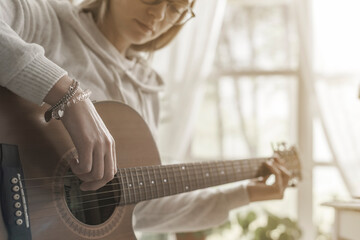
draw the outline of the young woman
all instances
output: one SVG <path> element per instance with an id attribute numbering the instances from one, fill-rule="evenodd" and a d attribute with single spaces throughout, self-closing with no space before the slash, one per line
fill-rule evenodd
<path id="1" fill-rule="evenodd" d="M 91 100 L 118 100 L 129 105 L 141 114 L 155 136 L 159 111 L 157 94 L 163 87 L 163 81 L 138 54 L 142 51 L 152 52 L 163 47 L 172 40 L 187 20 L 193 16 L 192 8 L 195 0 L 85 0 L 78 7 L 65 0 L 1 0 L 0 5 L 0 85 L 31 102 L 40 105 L 46 103 L 53 107 L 62 100 L 67 101 L 74 96 L 83 94 L 85 88 L 92 91 Z M 203 190 L 140 203 L 135 210 L 135 229 L 141 231 L 164 232 L 193 231 L 221 224 L 227 217 L 229 210 L 254 201 L 282 198 L 289 176 L 285 168 L 277 163 L 268 163 L 267 167 L 276 177 L 275 183 L 270 186 L 256 180 L 247 186 L 240 185 L 226 190 Z M 71 162 L 71 169 L 82 181 L 81 190 L 96 190 L 112 179 L 117 170 L 114 140 L 89 99 L 85 99 L 63 109 L 65 114 L 58 116 L 71 137 L 79 155 L 78 161 Z M 74 78 L 80 83 L 80 88 L 77 88 Z M 120 152 L 122 146 L 115 146 Z"/>

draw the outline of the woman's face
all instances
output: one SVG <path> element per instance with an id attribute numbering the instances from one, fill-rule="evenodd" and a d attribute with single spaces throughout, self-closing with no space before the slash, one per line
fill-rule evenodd
<path id="1" fill-rule="evenodd" d="M 124 41 L 120 44 L 125 44 L 129 46 L 133 44 L 143 44 L 156 38 L 165 32 L 173 26 L 173 22 L 169 22 L 169 11 L 171 11 L 167 1 L 163 1 L 153 5 L 144 3 L 142 0 L 110 0 L 109 5 L 110 3 L 108 15 L 105 18 L 104 24 L 107 24 L 106 28 L 111 29 L 112 33 L 117 39 L 117 41 Z M 187 1 L 181 0 L 174 0 L 180 2 L 181 2 L 187 6 Z"/>

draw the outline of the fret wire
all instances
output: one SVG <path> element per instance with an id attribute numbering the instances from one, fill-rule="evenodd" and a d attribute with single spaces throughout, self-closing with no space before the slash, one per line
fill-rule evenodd
<path id="1" fill-rule="evenodd" d="M 123 176 L 121 172 L 122 169 L 119 169 L 121 182 L 122 186 L 122 189 L 123 193 L 121 199 L 124 199 L 125 204 L 127 204 L 126 197 L 127 194 L 125 192 L 126 188 L 124 182 Z"/>
<path id="2" fill-rule="evenodd" d="M 250 161 L 251 167 L 251 178 L 254 178 L 256 175 L 255 169 L 255 165 L 254 161 Z"/>
<path id="3" fill-rule="evenodd" d="M 255 161 L 254 159 L 254 166 L 255 164 L 254 169 L 254 175 L 255 177 L 259 177 L 259 175 L 261 168 L 260 160 L 256 159 Z"/>
<path id="4" fill-rule="evenodd" d="M 233 171 L 233 179 L 236 180 L 237 179 L 236 168 L 234 163 L 236 162 L 234 161 L 229 162 L 231 163 L 231 167 Z"/>
<path id="5" fill-rule="evenodd" d="M 203 188 L 204 188 L 204 177 L 203 173 L 201 169 L 201 163 L 194 163 L 194 167 L 197 174 L 198 182 L 199 182 L 198 185 L 198 189 Z"/>
<path id="6" fill-rule="evenodd" d="M 231 182 L 236 181 L 236 177 L 235 170 L 233 167 L 233 161 L 229 161 L 228 164 L 228 166 L 231 172 L 231 178 L 232 176 L 231 181 L 233 181 Z"/>
<path id="7" fill-rule="evenodd" d="M 214 185 L 219 185 L 221 182 L 221 178 L 219 173 L 217 169 L 218 167 L 217 168 L 218 164 L 217 166 L 218 162 L 216 161 L 214 162 L 210 165 L 211 167 L 211 172 L 212 178 L 214 181 Z"/>
<path id="8" fill-rule="evenodd" d="M 157 169 L 159 172 L 160 177 L 160 181 L 162 189 L 162 193 L 163 195 L 161 196 L 166 196 L 165 189 L 164 185 L 163 178 L 161 171 L 161 166 L 158 166 Z"/>
<path id="9" fill-rule="evenodd" d="M 240 178 L 241 177 L 245 178 L 246 176 L 246 172 L 243 170 L 245 170 L 244 166 L 244 162 L 242 161 L 238 161 L 236 162 L 239 168 L 239 173 L 241 174 Z"/>
<path id="10" fill-rule="evenodd" d="M 249 160 L 248 162 L 249 164 L 249 178 L 253 178 L 253 162 Z"/>
<path id="11" fill-rule="evenodd" d="M 165 166 L 165 170 L 168 181 L 169 191 L 169 195 L 174 195 L 172 194 L 176 193 L 176 188 L 174 193 L 174 187 L 172 187 L 172 183 L 173 185 L 175 181 L 175 179 L 174 179 L 170 176 L 169 171 L 171 168 L 171 166 L 169 170 L 169 167 Z"/>
<path id="12" fill-rule="evenodd" d="M 156 199 L 159 195 L 159 191 L 156 179 L 155 169 L 154 166 L 151 166 L 151 168 L 152 172 L 151 170 L 152 177 L 152 181 L 151 179 L 152 183 L 152 186 L 156 187 L 155 188 L 155 197 Z"/>
<path id="13" fill-rule="evenodd" d="M 239 168 L 239 177 L 242 178 L 246 178 L 246 177 L 248 173 L 246 170 L 246 166 L 244 164 L 246 163 L 243 161 L 236 161 L 237 164 Z"/>
<path id="14" fill-rule="evenodd" d="M 160 193 L 158 185 L 157 176 L 155 169 L 155 166 L 152 166 L 153 173 L 154 175 L 154 179 L 153 179 L 156 189 L 157 196 L 156 197 L 162 196 L 160 194 Z"/>
<path id="15" fill-rule="evenodd" d="M 222 166 L 222 161 L 217 161 L 216 164 L 216 169 L 219 177 L 219 181 L 222 185 L 224 182 L 224 170 L 222 169 L 223 165 Z"/>
<path id="16" fill-rule="evenodd" d="M 145 168 L 147 172 L 147 174 L 149 178 L 149 184 L 151 196 L 151 199 L 154 198 L 153 191 L 153 187 L 151 181 L 151 177 L 149 171 L 149 167 L 145 167 Z"/>
<path id="17" fill-rule="evenodd" d="M 218 182 L 216 183 L 220 183 L 221 182 L 221 178 L 217 170 L 217 163 L 219 162 L 215 161 L 213 165 L 215 167 L 212 169 L 214 173 L 214 176 L 215 174 Z"/>
<path id="18" fill-rule="evenodd" d="M 178 183 L 175 171 L 176 171 L 175 168 L 174 164 L 172 167 L 171 165 L 172 173 L 175 185 L 175 191 L 176 193 L 180 193 L 182 191 L 177 190 L 179 189 L 178 187 Z"/>
<path id="19" fill-rule="evenodd" d="M 226 166 L 224 162 L 225 161 L 221 161 L 223 167 L 224 175 L 223 173 L 225 183 L 226 183 L 230 182 L 228 180 L 230 179 L 228 179 Z"/>
<path id="20" fill-rule="evenodd" d="M 198 187 L 203 188 L 205 187 L 205 182 L 204 175 L 202 169 L 202 164 L 198 162 L 197 164 L 196 162 L 196 170 L 198 174 L 199 178 L 200 186 Z"/>
<path id="21" fill-rule="evenodd" d="M 213 177 L 211 171 L 211 164 L 212 163 L 208 162 L 206 164 L 208 171 L 208 178 L 210 181 L 210 186 L 214 186 L 214 182 Z"/>
<path id="22" fill-rule="evenodd" d="M 225 171 L 226 179 L 227 183 L 231 182 L 232 179 L 231 178 L 230 169 L 229 171 L 227 162 L 223 161 Z"/>
<path id="23" fill-rule="evenodd" d="M 171 189 L 169 185 L 169 181 L 168 174 L 166 170 L 167 169 L 166 166 L 161 168 L 163 169 L 161 170 L 164 170 L 164 179 L 163 183 L 165 187 L 164 188 L 166 187 L 168 190 L 167 194 L 166 192 L 166 196 L 172 195 L 171 194 Z M 165 180 L 166 178 L 166 182 Z"/>
<path id="24" fill-rule="evenodd" d="M 252 172 L 251 174 L 252 168 L 252 162 L 251 161 L 247 161 L 248 165 L 248 169 L 249 167 L 248 172 L 248 178 L 250 178 L 251 180 L 252 176 Z"/>
<path id="25" fill-rule="evenodd" d="M 144 181 L 144 188 L 146 188 L 146 199 L 144 200 L 152 199 L 153 197 L 151 182 L 150 178 L 149 171 L 148 167 L 141 167 Z"/>
<path id="26" fill-rule="evenodd" d="M 158 181 L 162 184 L 158 186 L 162 188 L 162 195 L 159 196 L 165 196 L 165 192 L 162 180 L 163 177 L 162 176 L 160 166 L 157 166 L 156 170 L 158 171 L 158 175 L 160 176 L 160 180 Z"/>
<path id="27" fill-rule="evenodd" d="M 164 171 L 163 173 L 164 167 L 162 166 L 159 167 L 161 173 L 160 174 L 162 177 L 161 178 L 164 191 L 164 196 L 168 196 L 169 194 L 168 180 L 165 176 Z"/>
<path id="28" fill-rule="evenodd" d="M 134 197 L 132 198 L 134 198 L 134 202 L 137 202 L 135 188 L 134 190 L 135 185 L 133 176 L 132 171 L 131 167 L 130 169 L 129 167 L 128 169 L 131 179 L 132 183 L 131 184 L 131 189 L 132 187 Z"/>
<path id="29" fill-rule="evenodd" d="M 200 169 L 203 181 L 203 187 L 207 187 L 206 180 L 207 177 L 206 176 L 203 170 L 203 164 L 200 163 L 198 166 L 200 167 Z"/>
<path id="30" fill-rule="evenodd" d="M 168 190 L 167 196 L 172 195 L 171 188 L 171 178 L 170 180 L 168 172 L 168 168 L 167 166 L 163 166 L 163 170 L 164 170 L 166 176 L 166 180 L 165 185 Z"/>
<path id="31" fill-rule="evenodd" d="M 252 177 L 250 175 L 250 164 L 248 160 L 244 160 L 246 161 L 243 163 L 245 163 L 244 168 L 246 172 L 246 173 L 245 177 L 248 178 Z"/>
<path id="32" fill-rule="evenodd" d="M 126 167 L 124 170 L 125 173 L 127 186 L 126 186 L 128 190 L 129 203 L 132 203 L 131 190 L 130 192 L 129 183 L 130 185 L 129 181 Z"/>
<path id="33" fill-rule="evenodd" d="M 191 186 L 191 190 L 198 189 L 198 183 L 196 175 L 196 172 L 194 170 L 194 164 L 192 163 L 190 163 L 188 169 L 189 177 L 189 181 L 195 183 Z M 195 180 L 195 181 L 193 180 L 194 178 Z"/>
<path id="34" fill-rule="evenodd" d="M 179 165 L 177 165 L 175 169 L 176 169 L 176 173 L 178 178 L 181 180 L 180 183 L 180 192 L 185 192 L 185 184 L 183 178 L 183 176 L 181 170 L 181 166 Z"/>
<path id="35" fill-rule="evenodd" d="M 146 184 L 144 180 L 144 177 L 142 173 L 142 169 L 141 167 L 139 168 L 135 168 L 136 174 L 138 181 L 138 185 L 140 189 L 140 194 L 141 192 L 140 197 L 141 195 L 140 199 L 141 201 L 147 199 L 147 195 L 146 188 L 147 190 L 146 186 L 145 188 Z M 140 181 L 138 172 L 140 171 L 141 176 L 142 180 Z M 142 194 L 143 192 L 143 196 Z"/>
<path id="36" fill-rule="evenodd" d="M 194 184 L 192 184 L 192 180 L 191 165 L 189 164 L 187 164 L 186 168 L 185 168 L 187 180 L 189 186 L 189 190 L 194 190 L 195 188 Z"/>
<path id="37" fill-rule="evenodd" d="M 179 180 L 176 176 L 176 167 L 175 169 L 174 165 L 171 166 L 171 170 L 173 181 L 175 186 L 175 190 L 176 194 L 181 192 L 179 187 L 178 184 L 178 180 Z"/>
<path id="38" fill-rule="evenodd" d="M 186 166 L 185 165 L 186 176 L 188 180 L 188 182 L 189 190 L 193 190 L 194 188 L 192 183 L 191 185 L 192 180 L 191 182 L 191 176 L 189 172 L 190 166 L 190 165 Z"/>
<path id="39" fill-rule="evenodd" d="M 138 202 L 142 200 L 142 196 L 141 198 L 142 194 L 141 189 L 139 185 L 139 179 L 137 175 L 136 168 L 137 167 L 131 169 L 135 172 L 135 181 L 133 180 L 134 193 L 136 189 L 136 192 L 137 190 L 140 196 L 140 198 L 138 201 L 135 197 L 135 202 Z M 138 182 L 135 182 L 136 181 Z"/>
<path id="40" fill-rule="evenodd" d="M 212 165 L 212 172 L 213 174 L 211 175 L 215 176 L 215 184 L 218 185 L 221 181 L 219 173 L 217 169 L 217 161 L 215 161 Z"/>
<path id="41" fill-rule="evenodd" d="M 219 162 L 222 168 L 221 173 L 222 179 L 222 183 L 228 183 L 228 180 L 225 166 L 224 161 L 220 161 L 222 162 Z"/>
<path id="42" fill-rule="evenodd" d="M 184 166 L 182 165 L 177 166 L 179 167 L 179 171 L 182 181 L 181 180 L 182 184 L 182 191 L 185 192 L 187 191 L 187 183 L 184 179 L 184 175 L 183 173 L 185 169 L 183 168 Z"/>

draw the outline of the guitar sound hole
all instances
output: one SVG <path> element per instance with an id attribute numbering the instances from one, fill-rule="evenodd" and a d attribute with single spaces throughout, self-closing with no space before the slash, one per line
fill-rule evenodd
<path id="1" fill-rule="evenodd" d="M 67 205 L 73 216 L 83 223 L 90 225 L 98 225 L 104 222 L 110 218 L 119 202 L 120 196 L 120 186 L 117 176 L 112 181 L 108 183 L 103 187 L 95 191 L 81 191 L 79 187 L 81 182 L 75 175 L 74 177 L 64 177 L 64 184 L 65 198 Z M 66 175 L 68 176 L 72 176 L 73 174 L 70 169 Z"/>

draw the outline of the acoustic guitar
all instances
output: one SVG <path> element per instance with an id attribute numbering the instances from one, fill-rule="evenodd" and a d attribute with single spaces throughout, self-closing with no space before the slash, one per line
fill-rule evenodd
<path id="1" fill-rule="evenodd" d="M 273 157 L 225 161 L 162 165 L 156 145 L 146 124 L 139 114 L 128 106 L 118 102 L 110 101 L 94 103 L 96 108 L 115 140 L 117 148 L 118 173 L 112 181 L 97 191 L 83 192 L 79 190 L 80 180 L 69 170 L 68 161 L 75 150 L 72 142 L 61 122 L 54 120 L 47 124 L 44 120 L 45 106 L 39 107 L 16 96 L 7 90 L 0 88 L 0 184 L 0 192 L 2 216 L 3 222 L 0 226 L 5 226 L 9 239 L 26 240 L 76 239 L 129 240 L 136 239 L 132 226 L 132 214 L 136 203 L 148 200 L 242 180 L 255 178 L 269 174 L 263 166 L 264 162 Z M 294 181 L 301 178 L 299 158 L 294 147 L 286 148 L 280 144 L 279 149 L 275 149 L 275 155 L 285 161 L 285 165 L 291 173 Z M 5 229 L 0 229 L 4 233 Z"/>

